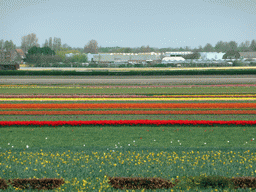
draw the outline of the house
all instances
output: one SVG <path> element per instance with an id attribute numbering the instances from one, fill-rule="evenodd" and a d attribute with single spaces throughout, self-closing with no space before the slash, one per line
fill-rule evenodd
<path id="1" fill-rule="evenodd" d="M 18 54 L 18 56 L 22 59 L 24 59 L 26 57 L 22 49 L 15 49 L 15 50 Z"/>
<path id="2" fill-rule="evenodd" d="M 240 56 L 240 58 L 245 59 L 256 59 L 256 52 L 239 52 Z"/>
<path id="3" fill-rule="evenodd" d="M 0 49 L 0 62 L 10 62 L 11 60 L 11 52 L 9 52 L 5 49 Z"/>
<path id="4" fill-rule="evenodd" d="M 17 49 L 9 51 L 8 51 L 5 49 L 0 49 L 0 61 L 5 61 L 7 62 L 16 61 L 20 62 L 21 61 L 25 58 L 25 54 L 24 53 L 21 49 Z"/>

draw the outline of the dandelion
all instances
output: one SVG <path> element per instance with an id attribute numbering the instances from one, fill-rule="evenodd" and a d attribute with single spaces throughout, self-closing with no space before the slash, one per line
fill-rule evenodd
<path id="1" fill-rule="evenodd" d="M 228 140 L 227 142 L 229 142 Z"/>
<path id="2" fill-rule="evenodd" d="M 14 147 L 13 145 L 12 148 Z"/>
<path id="3" fill-rule="evenodd" d="M 180 140 L 177 141 L 180 142 Z"/>
<path id="4" fill-rule="evenodd" d="M 206 144 L 205 142 L 204 144 Z"/>
<path id="5" fill-rule="evenodd" d="M 10 143 L 7 144 L 10 145 Z"/>
<path id="6" fill-rule="evenodd" d="M 130 146 L 130 144 L 127 145 Z"/>
<path id="7" fill-rule="evenodd" d="M 47 139 L 47 138 L 48 137 L 44 138 Z"/>
<path id="8" fill-rule="evenodd" d="M 83 146 L 85 146 L 84 144 Z"/>
<path id="9" fill-rule="evenodd" d="M 171 142 L 172 144 L 172 141 Z"/>
<path id="10" fill-rule="evenodd" d="M 26 148 L 29 148 L 28 144 L 27 146 L 26 144 Z"/>
<path id="11" fill-rule="evenodd" d="M 132 141 L 135 142 L 135 141 L 136 140 Z"/>
<path id="12" fill-rule="evenodd" d="M 154 141 L 156 141 L 155 139 Z"/>

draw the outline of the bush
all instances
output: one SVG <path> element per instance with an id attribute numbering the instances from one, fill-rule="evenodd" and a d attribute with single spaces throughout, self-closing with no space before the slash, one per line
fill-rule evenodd
<path id="1" fill-rule="evenodd" d="M 143 64 L 135 64 L 134 67 L 144 67 Z"/>
<path id="2" fill-rule="evenodd" d="M 256 62 L 250 62 L 249 66 L 256 66 Z"/>
<path id="3" fill-rule="evenodd" d="M 208 176 L 202 175 L 204 176 L 200 176 L 188 177 L 186 180 L 186 186 L 190 186 L 191 188 L 195 188 L 197 187 L 205 189 L 210 187 L 213 188 L 220 188 L 224 189 L 225 188 L 229 188 L 234 189 L 234 183 L 229 178 L 221 176 Z"/>
<path id="4" fill-rule="evenodd" d="M 90 63 L 88 67 L 97 68 L 98 66 L 98 64 L 92 63 Z"/>
<path id="5" fill-rule="evenodd" d="M 236 60 L 233 62 L 233 66 L 244 66 L 244 63 L 238 60 Z"/>

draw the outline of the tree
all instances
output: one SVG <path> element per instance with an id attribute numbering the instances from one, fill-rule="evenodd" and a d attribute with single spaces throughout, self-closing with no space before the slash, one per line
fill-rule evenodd
<path id="1" fill-rule="evenodd" d="M 247 51 L 250 51 L 250 41 L 245 41 L 245 46 Z"/>
<path id="2" fill-rule="evenodd" d="M 30 34 L 22 37 L 21 47 L 24 53 L 26 53 L 31 47 L 35 46 L 39 47 L 38 40 L 39 39 L 35 37 L 37 36 L 33 33 Z"/>
<path id="3" fill-rule="evenodd" d="M 205 52 L 213 52 L 214 50 L 213 46 L 209 43 L 207 43 L 203 49 Z"/>
<path id="4" fill-rule="evenodd" d="M 44 47 L 40 49 L 40 53 L 43 55 L 55 55 L 56 54 L 55 51 L 50 49 L 51 48 L 47 46 L 45 47 Z"/>
<path id="5" fill-rule="evenodd" d="M 132 53 L 132 49 L 128 47 L 126 48 L 124 48 L 124 53 Z"/>
<path id="6" fill-rule="evenodd" d="M 249 47 L 251 51 L 256 51 L 256 41 L 254 40 L 252 40 L 250 47 Z"/>
<path id="7" fill-rule="evenodd" d="M 188 46 L 186 46 L 185 49 L 186 51 L 190 51 L 192 49 Z"/>
<path id="8" fill-rule="evenodd" d="M 244 42 L 242 42 L 239 46 L 238 48 L 240 52 L 245 52 L 246 51 L 246 47 Z"/>
<path id="9" fill-rule="evenodd" d="M 53 48 L 51 48 L 55 51 L 59 51 L 61 47 L 61 39 L 59 38 L 54 37 L 53 44 Z"/>
<path id="10" fill-rule="evenodd" d="M 8 51 L 10 51 L 16 49 L 16 45 L 12 42 L 12 40 L 8 41 L 5 41 L 4 46 L 3 48 L 7 50 Z"/>
<path id="11" fill-rule="evenodd" d="M 0 41 L 0 49 L 3 49 L 4 47 L 4 40 L 2 38 Z"/>
<path id="12" fill-rule="evenodd" d="M 98 53 L 98 44 L 96 40 L 90 40 L 86 46 L 85 45 L 84 50 L 88 50 L 89 49 L 91 53 L 95 53 L 94 54 Z"/>
<path id="13" fill-rule="evenodd" d="M 198 51 L 196 51 L 191 54 L 186 55 L 182 56 L 184 59 L 199 59 L 201 55 L 200 54 Z"/>
<path id="14" fill-rule="evenodd" d="M 57 50 L 59 51 L 61 48 L 61 38 L 58 38 L 57 41 Z"/>
<path id="15" fill-rule="evenodd" d="M 224 43 L 224 48 L 223 52 L 225 52 L 230 51 L 230 47 L 229 43 L 225 42 Z"/>
<path id="16" fill-rule="evenodd" d="M 49 40 L 49 46 L 52 50 L 53 48 L 52 37 L 50 37 Z"/>
<path id="17" fill-rule="evenodd" d="M 145 49 L 145 52 L 151 52 L 151 50 L 148 44 Z"/>
<path id="18" fill-rule="evenodd" d="M 28 55 L 41 55 L 41 51 L 40 47 L 33 46 L 33 47 L 28 50 Z"/>
<path id="19" fill-rule="evenodd" d="M 198 52 L 202 52 L 203 50 L 202 46 L 200 44 L 198 48 L 194 48 L 193 51 L 196 52 L 197 51 Z"/>
<path id="20" fill-rule="evenodd" d="M 216 52 L 224 52 L 225 45 L 223 41 L 218 41 L 220 42 L 217 42 L 214 48 Z"/>
<path id="21" fill-rule="evenodd" d="M 234 41 L 230 41 L 229 44 L 229 51 L 238 51 L 237 47 L 237 43 Z"/>
<path id="22" fill-rule="evenodd" d="M 229 59 L 233 58 L 238 59 L 240 58 L 240 55 L 238 51 L 228 51 L 223 55 L 223 59 Z"/>
<path id="23" fill-rule="evenodd" d="M 46 59 L 49 60 L 49 57 L 52 57 L 55 55 L 55 52 L 48 47 L 44 47 L 42 48 L 34 46 L 28 50 L 28 53 L 26 53 L 26 59 L 24 61 L 31 63 L 36 63 L 34 64 L 38 65 L 42 63 L 46 62 Z M 46 57 L 47 55 L 48 57 Z"/>
<path id="24" fill-rule="evenodd" d="M 60 50 L 58 51 L 65 51 L 72 50 L 72 49 L 69 45 L 65 44 L 64 43 L 61 47 L 60 45 Z"/>
<path id="25" fill-rule="evenodd" d="M 43 47 L 49 47 L 49 44 L 47 39 L 46 38 L 44 45 L 43 43 Z"/>

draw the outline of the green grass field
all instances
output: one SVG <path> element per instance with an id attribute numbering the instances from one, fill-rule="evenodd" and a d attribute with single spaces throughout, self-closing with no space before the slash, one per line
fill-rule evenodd
<path id="1" fill-rule="evenodd" d="M 14 178 L 64 178 L 66 183 L 59 189 L 54 191 L 100 191 L 127 191 L 113 189 L 107 184 L 106 176 L 129 177 L 158 177 L 173 180 L 177 178 L 181 179 L 188 176 L 211 175 L 216 175 L 229 177 L 250 176 L 254 177 L 256 173 L 256 133 L 255 126 L 176 126 L 59 126 L 55 127 L 20 126 L 0 127 L 0 177 L 6 180 Z M 98 90 L 94 89 L 87 90 L 79 89 L 30 89 L 0 88 L 0 94 L 42 94 L 49 93 L 54 94 L 62 93 L 119 94 L 124 92 L 131 94 L 193 94 L 212 93 L 216 94 L 225 93 L 256 93 L 255 87 L 227 87 L 223 88 L 175 88 L 109 89 Z M 118 120 L 146 119 L 189 120 L 255 120 L 255 115 L 61 115 L 37 115 L 0 115 L 0 121 L 35 120 L 103 120 L 111 119 Z M 199 189 L 190 190 L 179 184 L 173 191 L 221 191 L 221 189 Z M 145 190 L 148 191 L 171 191 L 171 189 Z M 227 101 L 193 101 L 197 102 L 229 102 Z M 28 103 L 27 102 L 2 102 L 0 103 Z M 250 189 L 239 189 L 235 191 L 250 191 Z M 10 186 L 7 191 L 15 191 Z M 39 102 L 43 104 L 52 102 Z M 253 101 L 242 101 L 248 103 Z M 230 188 L 225 191 L 232 191 Z"/>
<path id="2" fill-rule="evenodd" d="M 173 94 L 171 95 L 178 94 L 214 94 L 223 93 L 221 94 L 228 93 L 255 93 L 256 91 L 256 87 L 198 87 L 184 88 L 180 87 L 166 88 L 167 87 L 159 88 L 104 88 L 58 88 L 58 86 L 55 87 L 57 88 L 4 88 L 0 88 L 0 94 L 16 94 L 14 95 L 21 94 L 158 94 Z M 102 87 L 104 86 L 99 86 Z"/>

